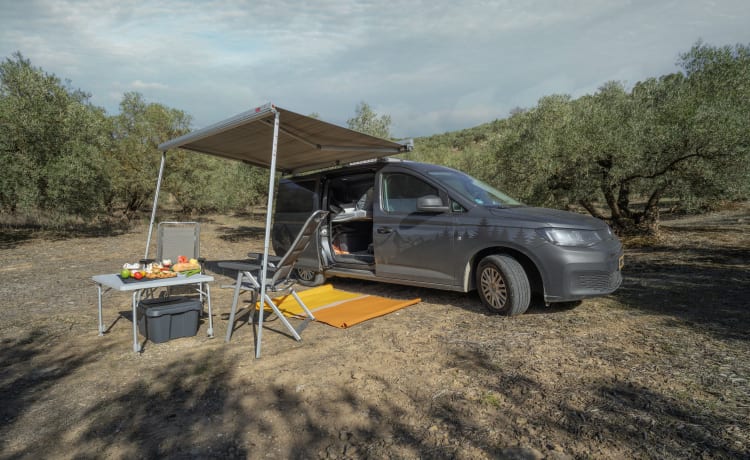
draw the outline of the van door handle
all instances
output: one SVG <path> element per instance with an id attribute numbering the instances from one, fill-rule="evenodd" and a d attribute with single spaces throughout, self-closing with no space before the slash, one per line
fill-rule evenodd
<path id="1" fill-rule="evenodd" d="M 392 232 L 392 228 L 388 227 L 380 227 L 376 230 L 378 234 L 388 234 Z"/>

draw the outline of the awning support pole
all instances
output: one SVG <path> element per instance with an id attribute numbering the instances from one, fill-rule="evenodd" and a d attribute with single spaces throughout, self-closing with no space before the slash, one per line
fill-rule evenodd
<path id="1" fill-rule="evenodd" d="M 149 227 L 146 246 L 145 252 L 144 259 L 148 259 L 150 245 L 155 218 L 160 190 L 166 158 L 166 150 L 162 154 L 161 161 L 153 204 Z"/>
<path id="2" fill-rule="evenodd" d="M 275 177 L 278 140 L 280 121 L 280 112 L 273 108 L 272 109 L 275 115 L 274 123 L 269 182 L 264 245 L 264 254 L 262 262 L 259 317 L 258 322 L 258 328 L 255 357 L 260 359 L 261 351 L 261 345 L 267 278 L 267 272 L 270 242 L 270 238 L 274 198 Z"/>

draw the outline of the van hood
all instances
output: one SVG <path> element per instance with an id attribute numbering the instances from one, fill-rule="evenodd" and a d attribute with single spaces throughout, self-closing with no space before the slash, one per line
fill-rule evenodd
<path id="1" fill-rule="evenodd" d="M 565 211 L 545 208 L 531 207 L 513 207 L 509 208 L 488 208 L 491 214 L 499 218 L 532 223 L 537 223 L 539 227 L 559 227 L 598 230 L 606 228 L 607 224 L 602 220 L 586 215 Z"/>

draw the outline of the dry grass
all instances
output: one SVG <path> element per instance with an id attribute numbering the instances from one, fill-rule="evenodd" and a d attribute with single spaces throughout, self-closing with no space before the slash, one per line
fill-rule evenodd
<path id="1" fill-rule="evenodd" d="M 738 209 L 664 222 L 664 236 L 656 242 L 629 242 L 623 287 L 612 296 L 586 301 L 575 309 L 536 307 L 523 316 L 510 319 L 485 314 L 476 296 L 347 280 L 333 280 L 337 288 L 403 298 L 422 297 L 423 303 L 342 331 L 317 323 L 306 329 L 303 342 L 293 342 L 273 320 L 264 332 L 263 358 L 253 360 L 253 326 L 240 327 L 229 345 L 223 342 L 231 291 L 218 288 L 230 280 L 219 276 L 212 291 L 217 339 L 207 339 L 204 322 L 197 336 L 159 344 L 147 344 L 143 355 L 133 354 L 128 296 L 110 292 L 106 298 L 105 321 L 112 327 L 103 338 L 96 334 L 96 290 L 89 277 L 112 271 L 122 262 L 143 256 L 146 231 L 143 226 L 122 234 L 72 236 L 19 233 L 3 239 L 0 292 L 2 301 L 0 368 L 0 458 L 136 458 L 572 458 L 750 458 L 750 313 L 750 205 Z M 203 219 L 202 253 L 211 260 L 232 259 L 262 247 L 260 222 L 236 216 Z"/>

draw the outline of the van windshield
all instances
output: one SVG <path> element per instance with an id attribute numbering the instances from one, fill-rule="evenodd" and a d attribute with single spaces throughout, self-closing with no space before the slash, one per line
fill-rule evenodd
<path id="1" fill-rule="evenodd" d="M 436 171 L 429 171 L 428 174 L 460 195 L 468 200 L 482 206 L 497 207 L 523 206 L 523 204 L 491 186 L 473 177 L 461 172 L 452 170 L 438 170 Z"/>

